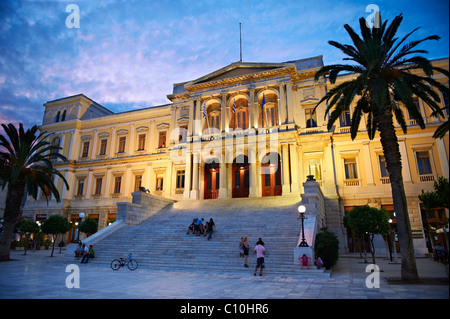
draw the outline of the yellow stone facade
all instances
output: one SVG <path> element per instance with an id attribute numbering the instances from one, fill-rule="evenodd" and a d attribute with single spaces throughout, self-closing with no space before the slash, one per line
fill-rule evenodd
<path id="1" fill-rule="evenodd" d="M 173 85 L 173 92 L 167 96 L 171 103 L 164 105 L 120 113 L 114 113 L 82 94 L 46 102 L 41 130 L 54 133 L 51 142 L 60 145 L 69 163 L 56 162 L 56 166 L 65 176 L 70 186 L 69 190 L 64 189 L 62 181 L 56 181 L 63 200 L 59 204 L 50 199 L 50 205 L 41 194 L 37 200 L 28 199 L 24 208 L 24 215 L 38 220 L 52 214 L 61 214 L 76 222 L 80 211 L 98 220 L 101 229 L 115 218 L 117 202 L 131 201 L 131 193 L 142 187 L 157 195 L 178 200 L 211 200 L 221 198 L 276 196 L 300 198 L 307 175 L 313 175 L 319 183 L 326 198 L 326 225 L 344 241 L 346 234 L 342 221 L 345 211 L 356 205 L 369 205 L 393 210 L 389 178 L 384 168 L 383 153 L 379 137 L 369 141 L 363 121 L 356 139 L 352 142 L 349 131 L 349 117 L 343 116 L 329 132 L 326 127 L 325 104 L 321 104 L 314 115 L 311 110 L 332 86 L 325 78 L 314 82 L 314 74 L 323 65 L 322 56 L 283 63 L 253 63 L 237 62 L 195 80 Z M 424 190 L 431 190 L 434 182 L 440 175 L 449 178 L 449 139 L 448 134 L 441 140 L 432 137 L 434 131 L 444 121 L 448 121 L 448 108 L 445 118 L 432 118 L 428 107 L 418 98 L 418 106 L 428 126 L 423 130 L 412 120 L 408 120 L 408 131 L 406 135 L 396 124 L 403 166 L 403 173 L 413 234 L 417 251 L 424 250 L 425 242 L 418 195 Z M 446 58 L 432 61 L 437 65 L 448 70 L 450 61 Z M 436 79 L 448 86 L 448 79 L 436 74 Z M 353 75 L 343 75 L 337 81 L 347 81 Z"/>

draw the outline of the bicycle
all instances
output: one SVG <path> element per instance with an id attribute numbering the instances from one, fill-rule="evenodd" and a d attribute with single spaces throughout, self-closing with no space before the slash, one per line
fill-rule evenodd
<path id="1" fill-rule="evenodd" d="M 131 254 L 130 253 L 128 260 L 124 258 L 120 257 L 119 259 L 114 259 L 111 263 L 111 265 L 110 265 L 113 270 L 117 270 L 123 267 L 127 266 L 129 270 L 134 271 L 138 266 L 138 262 L 132 258 Z"/>

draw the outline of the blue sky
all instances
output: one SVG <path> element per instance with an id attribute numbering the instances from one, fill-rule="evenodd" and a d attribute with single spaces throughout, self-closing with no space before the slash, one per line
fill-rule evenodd
<path id="1" fill-rule="evenodd" d="M 441 36 L 441 41 L 427 42 L 420 47 L 429 51 L 427 57 L 431 59 L 449 56 L 449 0 L 409 1 L 403 0 L 365 1 L 241 0 L 221 1 L 217 0 L 79 1 L 49 1 L 39 0 L 17 1 L 1 0 L 0 5 L 0 123 L 23 123 L 27 126 L 42 123 L 43 105 L 47 101 L 76 94 L 83 93 L 114 112 L 119 112 L 170 103 L 166 96 L 171 93 L 173 83 L 192 80 L 239 60 L 239 23 L 242 23 L 243 62 L 282 62 L 322 55 L 326 64 L 340 63 L 343 55 L 326 41 L 333 40 L 343 43 L 351 43 L 342 25 L 349 24 L 358 31 L 358 18 L 371 15 L 365 8 L 372 3 L 378 6 L 383 19 L 391 20 L 400 13 L 405 17 L 397 35 L 402 36 L 417 27 L 422 27 L 410 38 L 416 40 L 434 34 Z M 80 28 L 67 28 L 66 19 L 69 15 L 65 7 L 74 3 L 80 8 Z"/>

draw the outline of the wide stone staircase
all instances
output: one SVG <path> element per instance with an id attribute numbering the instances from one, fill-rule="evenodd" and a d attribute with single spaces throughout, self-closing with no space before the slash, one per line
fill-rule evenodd
<path id="1" fill-rule="evenodd" d="M 294 255 L 293 250 L 297 246 L 300 229 L 297 210 L 299 198 L 272 197 L 268 198 L 221 199 L 196 201 L 184 200 L 167 206 L 138 225 L 126 225 L 95 244 L 96 258 L 91 262 L 109 267 L 113 258 L 127 257 L 130 252 L 139 263 L 139 269 L 151 269 L 175 271 L 228 272 L 253 273 L 257 261 L 253 249 L 259 237 L 264 240 L 266 251 L 264 274 L 292 274 L 329 277 L 329 273 L 313 269 L 300 271 L 299 266 L 294 266 L 293 261 Z M 202 217 L 206 220 L 213 218 L 217 228 L 209 242 L 206 237 L 185 233 L 193 218 Z M 244 268 L 244 259 L 239 256 L 238 245 L 242 236 L 248 236 L 248 242 L 252 247 L 248 260 L 249 268 Z"/>

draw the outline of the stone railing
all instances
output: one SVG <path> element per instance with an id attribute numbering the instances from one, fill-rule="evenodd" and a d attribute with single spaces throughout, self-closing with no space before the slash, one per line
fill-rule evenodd
<path id="1" fill-rule="evenodd" d="M 151 194 L 140 191 L 132 193 L 132 203 L 125 202 L 121 202 L 117 203 L 117 220 L 122 220 L 128 225 L 137 225 L 146 219 L 155 214 L 163 208 L 177 201 L 169 199 L 162 197 L 156 196 Z"/>
<path id="2" fill-rule="evenodd" d="M 304 191 L 301 195 L 302 199 L 301 203 L 306 209 L 305 213 L 304 228 L 305 240 L 309 247 L 299 247 L 299 245 L 302 239 L 302 233 L 301 230 L 296 249 L 294 247 L 294 264 L 300 264 L 298 258 L 304 254 L 314 260 L 314 242 L 316 235 L 325 224 L 325 202 L 323 194 L 319 184 L 312 175 L 309 175 L 307 181 L 303 183 Z"/>

